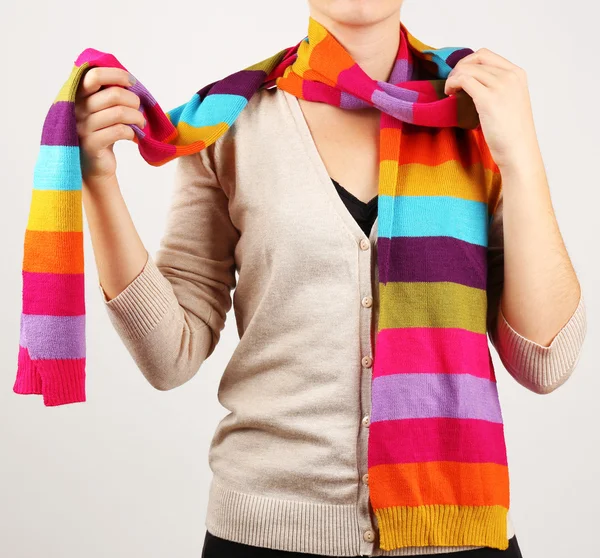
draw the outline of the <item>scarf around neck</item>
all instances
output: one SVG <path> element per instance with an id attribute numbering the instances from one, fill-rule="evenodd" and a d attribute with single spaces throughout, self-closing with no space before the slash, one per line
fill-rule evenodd
<path id="1" fill-rule="evenodd" d="M 175 158 L 202 150 L 226 133 L 257 90 L 278 87 L 297 97 L 349 109 L 375 107 L 381 111 L 378 204 L 377 260 L 379 279 L 379 316 L 374 350 L 368 460 L 370 499 L 378 524 L 379 546 L 385 550 L 413 546 L 488 546 L 504 550 L 508 546 L 506 520 L 509 503 L 508 469 L 503 425 L 494 370 L 487 341 L 486 312 L 487 232 L 501 189 L 500 174 L 485 143 L 474 104 L 464 92 L 446 97 L 443 86 L 448 73 L 471 49 L 454 47 L 434 48 L 419 41 L 400 22 L 398 54 L 387 82 L 371 79 L 327 29 L 310 16 L 307 36 L 294 46 L 200 89 L 189 101 L 165 113 L 140 81 L 128 88 L 139 96 L 147 125 L 142 129 L 132 124 L 140 154 L 152 166 L 160 166 Z M 22 274 L 23 290 L 17 375 L 13 390 L 17 394 L 41 394 L 47 407 L 85 401 L 85 323 L 82 186 L 79 143 L 74 111 L 77 88 L 85 72 L 92 67 L 124 67 L 113 55 L 88 48 L 81 53 L 46 116 L 33 178 L 33 192 L 25 236 Z"/>

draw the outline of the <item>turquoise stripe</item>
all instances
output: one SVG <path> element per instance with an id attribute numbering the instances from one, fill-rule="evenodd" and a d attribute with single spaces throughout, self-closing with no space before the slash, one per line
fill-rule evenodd
<path id="1" fill-rule="evenodd" d="M 80 151 L 78 146 L 41 145 L 34 169 L 33 178 L 33 188 L 37 190 L 61 190 L 65 191 L 76 190 L 81 190 L 82 186 L 82 181 L 80 159 Z"/>
<path id="2" fill-rule="evenodd" d="M 433 61 L 438 67 L 440 78 L 446 78 L 452 69 L 447 63 L 446 61 L 451 54 L 458 50 L 462 50 L 462 48 L 454 47 L 446 47 L 444 48 L 425 50 L 422 52 L 433 55 Z"/>
<path id="3" fill-rule="evenodd" d="M 231 94 L 208 94 L 201 103 L 200 98 L 196 93 L 188 103 L 170 111 L 169 115 L 172 123 L 176 126 L 180 121 L 196 128 L 206 126 L 216 125 L 224 122 L 231 126 L 240 112 L 244 109 L 249 101 L 243 96 Z"/>
<path id="4" fill-rule="evenodd" d="M 402 237 L 448 236 L 487 247 L 488 237 L 488 209 L 486 203 L 448 196 L 399 196 L 379 195 L 379 204 L 378 235 L 384 237 Z"/>

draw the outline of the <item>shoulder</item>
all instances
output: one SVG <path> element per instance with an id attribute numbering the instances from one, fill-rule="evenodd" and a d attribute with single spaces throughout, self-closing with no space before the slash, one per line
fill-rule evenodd
<path id="1" fill-rule="evenodd" d="M 255 167 L 256 161 L 264 161 L 274 155 L 273 151 L 281 143 L 277 139 L 285 129 L 291 117 L 289 105 L 284 92 L 275 87 L 268 89 L 261 89 L 253 94 L 229 128 L 210 144 L 200 151 L 182 157 L 179 166 L 194 172 L 212 174 L 228 195 L 232 194 L 232 190 L 237 182 L 238 175 Z"/>
<path id="2" fill-rule="evenodd" d="M 268 89 L 261 89 L 254 93 L 227 132 L 217 140 L 221 144 L 249 134 L 250 135 L 265 133 L 269 129 L 274 127 L 284 119 L 289 108 L 284 92 L 276 87 Z"/>

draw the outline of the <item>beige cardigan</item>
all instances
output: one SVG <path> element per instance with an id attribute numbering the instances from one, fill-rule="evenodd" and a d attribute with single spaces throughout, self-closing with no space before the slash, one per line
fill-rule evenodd
<path id="1" fill-rule="evenodd" d="M 144 376 L 156 389 L 167 390 L 189 381 L 214 350 L 232 303 L 240 340 L 223 373 L 218 393 L 220 403 L 231 412 L 219 423 L 208 452 L 212 474 L 206 528 L 217 536 L 248 544 L 298 552 L 345 556 L 389 556 L 449 552 L 457 548 L 411 548 L 387 552 L 378 547 L 378 526 L 369 506 L 367 464 L 372 355 L 378 313 L 377 220 L 368 239 L 342 202 L 319 155 L 296 98 L 277 88 L 256 93 L 228 133 L 204 151 L 176 160 L 177 172 L 167 226 L 155 259 L 150 256 L 142 272 L 124 291 L 110 301 L 104 298 L 111 321 Z M 517 334 L 504 319 L 496 331 L 495 320 L 503 280 L 502 205 L 493 219 L 489 236 L 489 325 L 491 338 L 505 367 L 522 385 L 541 394 L 552 390 L 569 376 L 576 363 L 587 326 L 583 302 L 549 347 L 543 347 Z M 509 537 L 514 532 L 509 518 Z"/>

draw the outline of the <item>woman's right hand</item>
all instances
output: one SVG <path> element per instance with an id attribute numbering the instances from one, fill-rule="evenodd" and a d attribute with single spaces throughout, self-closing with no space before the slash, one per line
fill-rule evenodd
<path id="1" fill-rule="evenodd" d="M 116 161 L 112 146 L 117 141 L 123 139 L 133 141 L 135 134 L 133 130 L 128 124 L 135 124 L 141 128 L 145 127 L 145 118 L 139 110 L 140 104 L 139 96 L 124 88 L 132 85 L 129 73 L 121 68 L 94 67 L 86 72 L 78 88 L 75 104 L 75 114 L 80 145 L 81 168 L 84 182 L 88 185 L 105 183 L 116 175 Z"/>

